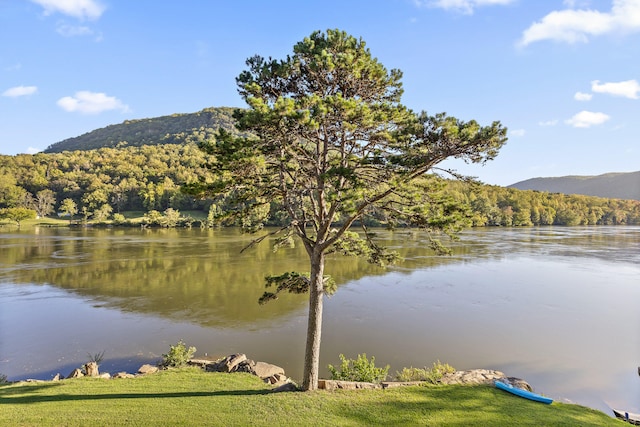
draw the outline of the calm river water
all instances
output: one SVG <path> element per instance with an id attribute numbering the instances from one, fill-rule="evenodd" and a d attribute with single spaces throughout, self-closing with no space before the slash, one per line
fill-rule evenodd
<path id="1" fill-rule="evenodd" d="M 462 233 L 451 257 L 437 257 L 427 249 L 426 236 L 418 231 L 380 232 L 379 239 L 400 252 L 406 261 L 386 271 L 349 257 L 329 258 L 326 271 L 337 279 L 339 291 L 325 303 L 321 367 L 338 363 L 340 352 L 354 359 L 359 352 L 375 357 L 378 365 L 390 364 L 392 374 L 406 366 L 425 367 L 439 359 L 459 369 L 488 368 L 527 380 L 536 391 L 561 401 L 568 401 L 606 411 L 613 407 L 640 413 L 640 309 L 640 227 L 507 228 L 475 229 Z M 13 380 L 29 378 L 47 379 L 59 372 L 64 375 L 87 361 L 90 355 L 105 351 L 101 372 L 135 371 L 143 362 L 156 362 L 178 339 L 198 348 L 198 355 L 222 356 L 237 352 L 284 367 L 290 377 L 301 379 L 307 312 L 306 297 L 287 295 L 262 307 L 256 302 L 264 290 L 264 275 L 294 270 L 308 271 L 304 250 L 300 247 L 283 249 L 275 254 L 266 243 L 241 253 L 251 238 L 234 230 L 38 229 L 20 231 L 0 229 L 0 372 Z"/>

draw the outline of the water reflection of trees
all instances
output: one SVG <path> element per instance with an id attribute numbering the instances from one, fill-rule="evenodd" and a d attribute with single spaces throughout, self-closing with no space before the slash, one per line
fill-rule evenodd
<path id="1" fill-rule="evenodd" d="M 17 233 L 3 236 L 0 240 L 2 273 L 0 281 L 12 283 L 48 284 L 71 291 L 99 303 L 128 312 L 144 313 L 207 325 L 232 327 L 269 319 L 274 320 L 295 312 L 306 305 L 306 296 L 284 295 L 276 302 L 260 307 L 257 302 L 264 289 L 264 276 L 294 270 L 307 271 L 306 258 L 301 245 L 274 253 L 269 244 L 262 244 L 240 253 L 252 237 L 240 234 L 237 230 L 142 230 L 120 229 L 101 230 L 87 229 L 40 229 L 35 233 Z M 429 249 L 427 236 L 421 231 L 378 232 L 378 239 L 399 252 L 405 261 L 392 270 L 405 271 L 436 266 L 444 263 L 477 262 L 479 258 L 495 259 L 525 253 L 533 254 L 608 256 L 614 251 L 628 253 L 629 245 L 639 245 L 640 228 L 625 229 L 601 227 L 597 228 L 578 228 L 477 229 L 463 233 L 460 241 L 452 243 L 453 253 L 450 257 L 437 256 Z M 326 267 L 339 285 L 365 276 L 385 274 L 385 270 L 357 259 L 335 256 Z"/>
<path id="2" fill-rule="evenodd" d="M 308 265 L 302 246 L 282 249 L 274 254 L 269 244 L 258 245 L 241 253 L 242 249 L 250 242 L 251 236 L 241 234 L 236 230 L 161 230 L 41 229 L 35 234 L 22 233 L 3 237 L 2 244 L 5 282 L 47 284 L 65 289 L 127 312 L 147 313 L 209 325 L 231 326 L 284 316 L 304 307 L 307 297 L 298 295 L 284 295 L 276 302 L 260 307 L 257 302 L 264 290 L 264 275 L 294 270 L 307 271 Z M 383 274 L 384 270 L 357 259 L 336 256 L 331 262 L 328 273 L 333 275 L 339 284 L 368 275 Z"/>

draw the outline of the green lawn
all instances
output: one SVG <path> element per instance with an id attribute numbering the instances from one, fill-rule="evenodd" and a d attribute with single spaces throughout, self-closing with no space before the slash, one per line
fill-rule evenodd
<path id="1" fill-rule="evenodd" d="M 620 426 L 620 422 L 598 411 L 575 405 L 561 404 L 543 405 L 512 396 L 489 386 L 417 386 L 383 390 L 373 390 L 270 393 L 267 385 L 251 374 L 207 373 L 196 368 L 187 368 L 131 379 L 104 380 L 88 378 L 40 383 L 19 383 L 0 386 L 0 426 L 167 426 L 175 425 L 196 426 L 353 426 L 368 425 L 413 426 Z"/>

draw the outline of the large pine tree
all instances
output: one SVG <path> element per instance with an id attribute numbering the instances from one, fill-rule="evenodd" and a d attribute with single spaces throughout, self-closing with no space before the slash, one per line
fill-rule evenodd
<path id="1" fill-rule="evenodd" d="M 281 61 L 255 56 L 247 60 L 248 69 L 237 78 L 239 92 L 250 108 L 236 112 L 240 130 L 253 134 L 248 138 L 237 138 L 222 130 L 216 140 L 201 144 L 203 149 L 214 156 L 212 182 L 206 185 L 192 185 L 190 191 L 205 194 L 224 194 L 234 207 L 231 213 L 240 218 L 253 218 L 243 223 L 255 227 L 255 220 L 269 212 L 264 208 L 274 201 L 283 207 L 288 221 L 278 241 L 283 242 L 296 235 L 303 243 L 310 260 L 310 273 L 291 272 L 269 279 L 268 283 L 276 286 L 276 293 L 265 293 L 264 301 L 273 298 L 278 291 L 309 292 L 309 312 L 303 383 L 303 390 L 317 389 L 320 350 L 323 298 L 330 288 L 330 280 L 325 275 L 325 255 L 333 251 L 367 256 L 371 261 L 383 264 L 394 260 L 394 255 L 375 243 L 364 227 L 360 235 L 349 230 L 356 224 L 365 224 L 368 216 L 391 225 L 419 226 L 431 230 L 455 231 L 467 220 L 453 202 L 445 198 L 432 173 L 443 160 L 453 157 L 479 163 L 493 159 L 506 141 L 506 130 L 498 121 L 484 128 L 474 121 L 464 122 L 444 114 L 429 116 L 425 113 L 415 114 L 400 103 L 402 91 L 400 71 L 387 69 L 373 57 L 363 41 L 338 30 L 314 33 L 294 46 L 292 55 Z"/>

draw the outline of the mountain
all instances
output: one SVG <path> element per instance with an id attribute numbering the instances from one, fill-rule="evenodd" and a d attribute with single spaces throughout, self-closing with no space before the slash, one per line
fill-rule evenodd
<path id="1" fill-rule="evenodd" d="M 64 151 L 89 150 L 105 147 L 139 146 L 161 144 L 181 144 L 187 142 L 196 142 L 214 133 L 221 127 L 233 133 L 237 133 L 232 115 L 234 108 L 223 107 L 207 108 L 195 113 L 180 114 L 135 120 L 127 120 L 120 124 L 111 125 L 71 138 L 50 145 L 44 152 L 49 153 L 59 153 Z"/>
<path id="2" fill-rule="evenodd" d="M 640 200 L 640 171 L 627 173 L 611 173 L 595 176 L 573 176 L 542 178 L 535 178 L 519 182 L 508 186 L 508 188 L 513 188 L 523 190 L 535 190 L 553 193 L 574 194 L 578 194 L 608 198 L 629 199 Z"/>

